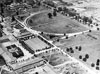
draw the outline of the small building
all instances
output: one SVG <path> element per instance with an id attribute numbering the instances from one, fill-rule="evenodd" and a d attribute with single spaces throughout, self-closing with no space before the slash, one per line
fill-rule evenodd
<path id="1" fill-rule="evenodd" d="M 19 74 L 24 74 L 22 73 L 29 71 L 27 70 L 33 69 L 37 67 L 39 67 L 45 64 L 45 60 L 44 62 L 42 58 L 33 58 L 35 59 L 32 59 L 28 60 L 30 59 L 23 61 L 25 62 L 15 64 L 11 64 L 11 66 L 15 72 Z"/>

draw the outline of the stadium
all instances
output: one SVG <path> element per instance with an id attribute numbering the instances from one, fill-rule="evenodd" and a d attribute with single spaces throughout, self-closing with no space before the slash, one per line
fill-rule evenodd
<path id="1" fill-rule="evenodd" d="M 26 22 L 27 26 L 34 30 L 35 30 L 48 33 L 54 33 L 58 34 L 71 33 L 81 32 L 87 30 L 87 28 L 82 25 L 82 24 L 75 20 L 70 18 L 71 17 L 65 16 L 61 15 L 63 14 L 57 13 L 57 16 L 54 16 L 52 15 L 52 18 L 50 18 L 48 17 L 48 13 L 52 13 L 51 14 L 54 12 L 51 10 L 46 10 L 44 11 L 43 11 L 39 13 L 32 16 L 29 17 L 31 18 L 27 18 Z"/>

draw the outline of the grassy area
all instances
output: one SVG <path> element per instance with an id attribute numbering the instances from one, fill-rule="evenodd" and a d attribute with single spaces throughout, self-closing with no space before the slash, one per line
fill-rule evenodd
<path id="1" fill-rule="evenodd" d="M 71 33 L 78 32 L 86 30 L 88 30 L 84 27 L 78 22 L 69 18 L 69 17 L 61 15 L 62 14 L 57 14 L 57 16 L 52 18 L 53 19 L 48 18 L 48 15 L 46 15 L 50 12 L 53 12 L 50 10 L 48 11 L 42 12 L 38 14 L 35 15 L 29 19 L 28 20 L 27 22 L 28 26 L 32 27 L 32 29 L 33 29 L 45 32 L 54 33 Z"/>
<path id="2" fill-rule="evenodd" d="M 78 74 L 90 74 L 85 70 L 87 69 L 85 69 L 80 65 L 77 63 L 67 63 L 67 64 L 60 66 L 54 68 L 54 71 L 58 72 L 56 73 L 67 74 L 75 74 L 73 73 Z"/>
<path id="3" fill-rule="evenodd" d="M 96 66 L 97 60 L 98 58 L 100 61 L 100 31 L 95 32 L 88 33 L 81 35 L 77 35 L 76 37 L 72 37 L 68 39 L 60 40 L 60 42 L 55 43 L 56 45 L 63 49 L 64 49 L 65 52 L 74 57 L 78 59 L 87 65 L 89 67 L 91 67 L 91 64 L 94 63 L 94 67 L 91 69 L 96 69 L 97 65 Z M 86 61 L 82 60 L 84 59 L 86 54 L 90 55 L 89 56 L 89 57 Z M 81 50 L 79 50 L 75 47 L 78 46 L 78 47 L 81 46 Z M 70 52 L 69 48 L 70 49 L 74 50 L 72 51 L 74 52 Z M 79 57 L 79 56 L 83 56 L 82 57 L 80 60 Z M 98 65 L 99 66 L 100 68 L 100 65 Z"/>
<path id="4" fill-rule="evenodd" d="M 64 63 L 71 60 L 72 59 L 67 58 L 69 57 L 65 55 L 60 52 L 56 52 L 54 53 L 50 53 L 47 55 L 43 56 L 43 58 L 47 61 L 49 61 L 49 64 L 53 66 L 56 66 Z"/>
<path id="5" fill-rule="evenodd" d="M 62 64 L 70 59 L 67 58 L 67 57 L 61 54 L 55 54 L 51 55 L 51 57 L 49 63 L 50 65 L 55 66 Z"/>

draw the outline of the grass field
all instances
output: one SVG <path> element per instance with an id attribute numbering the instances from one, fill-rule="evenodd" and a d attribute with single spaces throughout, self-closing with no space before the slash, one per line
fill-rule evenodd
<path id="1" fill-rule="evenodd" d="M 52 18 L 53 19 L 48 18 L 48 15 L 46 15 L 50 12 L 53 12 L 49 10 L 48 10 L 44 12 L 42 12 L 33 16 L 29 19 L 27 21 L 28 26 L 32 27 L 32 29 L 45 32 L 54 33 L 71 33 L 78 32 L 82 31 L 87 30 L 86 27 L 83 27 L 82 24 L 81 24 L 78 22 L 69 18 L 69 17 L 61 15 L 62 14 L 57 14 L 57 16 Z"/>
<path id="2" fill-rule="evenodd" d="M 56 73 L 67 74 L 91 74 L 85 70 L 87 69 L 85 69 L 80 65 L 77 63 L 73 63 L 75 62 L 71 63 L 68 63 L 64 65 L 60 66 L 54 67 L 54 71 L 58 72 Z"/>
<path id="3" fill-rule="evenodd" d="M 68 61 L 71 61 L 71 59 L 67 56 L 63 54 L 60 52 L 57 52 L 53 53 L 49 53 L 49 54 L 44 56 L 43 59 L 45 59 L 45 60 L 50 62 L 48 63 L 52 66 L 57 66 L 62 64 Z"/>
<path id="4" fill-rule="evenodd" d="M 95 64 L 93 68 L 91 69 L 96 69 L 97 65 L 96 64 L 98 58 L 100 61 L 100 31 L 98 31 L 96 32 L 87 33 L 82 35 L 77 35 L 76 37 L 72 37 L 68 39 L 60 40 L 60 42 L 55 43 L 56 45 L 63 49 L 64 49 L 65 52 L 78 59 L 83 62 L 89 67 L 91 67 L 91 64 L 94 63 Z M 90 55 L 89 56 L 89 57 L 86 62 L 82 60 L 84 59 L 86 54 Z M 70 50 L 71 46 L 74 51 L 74 53 L 69 52 L 67 49 L 68 47 Z M 76 50 L 76 46 L 81 46 L 81 50 L 82 49 L 80 52 L 77 48 Z M 79 59 L 80 54 L 82 57 L 82 59 Z M 100 65 L 97 66 L 100 68 Z"/>
<path id="5" fill-rule="evenodd" d="M 51 57 L 49 63 L 50 65 L 55 66 L 62 64 L 70 59 L 67 58 L 67 57 L 61 54 L 55 54 L 51 55 Z"/>

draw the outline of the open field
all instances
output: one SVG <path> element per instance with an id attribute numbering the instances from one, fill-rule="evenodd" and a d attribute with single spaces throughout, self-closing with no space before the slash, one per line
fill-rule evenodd
<path id="1" fill-rule="evenodd" d="M 80 35 L 78 35 L 75 37 L 71 37 L 68 39 L 59 40 L 61 41 L 54 44 L 56 44 L 56 45 L 63 49 L 64 49 L 65 52 L 78 59 L 84 63 L 89 67 L 93 69 L 100 70 L 100 64 L 99 66 L 100 62 L 98 63 L 97 64 L 97 59 L 99 59 L 100 61 L 100 31 L 94 32 L 96 31 L 93 32 Z M 85 59 L 86 57 L 87 54 L 87 59 Z"/>
<path id="2" fill-rule="evenodd" d="M 68 56 L 63 54 L 64 53 L 58 52 L 54 52 L 56 53 L 49 53 L 49 54 L 42 57 L 44 60 L 48 61 L 51 66 L 57 66 L 69 61 L 71 61 L 71 60 Z"/>
<path id="3" fill-rule="evenodd" d="M 49 57 L 52 57 L 48 60 L 50 60 L 49 63 L 50 65 L 55 66 L 65 63 L 67 61 L 69 61 L 69 59 L 65 56 L 61 54 L 54 54 Z"/>
<path id="4" fill-rule="evenodd" d="M 32 29 L 45 32 L 52 33 L 71 33 L 83 31 L 87 30 L 86 27 L 83 27 L 82 24 L 81 24 L 78 22 L 69 18 L 69 17 L 61 15 L 62 14 L 57 14 L 57 16 L 55 17 L 50 18 L 52 19 L 48 18 L 48 15 L 47 15 L 50 11 L 51 13 L 53 12 L 49 10 L 49 11 L 42 12 L 33 16 L 29 19 L 27 21 L 28 27 L 29 25 Z"/>
<path id="5" fill-rule="evenodd" d="M 87 69 L 85 69 L 80 65 L 77 63 L 71 62 L 73 63 L 68 63 L 64 65 L 55 67 L 53 68 L 54 70 L 55 71 L 60 74 L 60 73 L 63 74 L 75 74 L 73 73 L 78 74 L 91 74 L 87 71 L 85 70 Z"/>
<path id="6" fill-rule="evenodd" d="M 81 4 L 77 4 L 77 3 L 73 6 L 71 7 L 74 8 L 78 11 L 77 12 L 84 16 L 91 17 L 91 16 L 99 20 L 100 20 L 99 16 L 100 18 L 100 12 L 99 14 L 100 10 L 100 0 L 88 0 L 88 2 L 84 2 Z"/>

